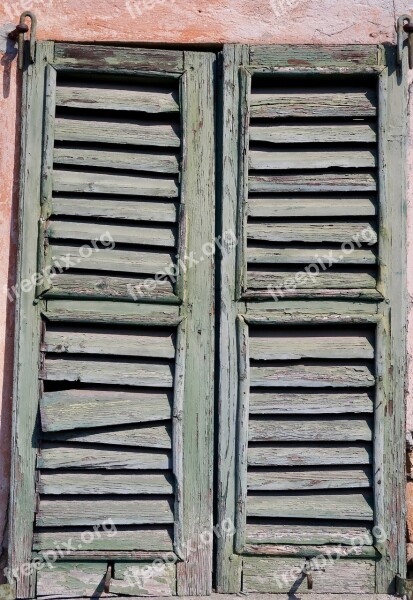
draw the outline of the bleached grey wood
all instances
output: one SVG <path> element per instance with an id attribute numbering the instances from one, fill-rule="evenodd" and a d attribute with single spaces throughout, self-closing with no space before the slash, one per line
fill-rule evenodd
<path id="1" fill-rule="evenodd" d="M 174 522 L 170 499 L 132 499 L 128 500 L 120 499 L 96 499 L 92 500 L 64 499 L 55 499 L 47 500 L 41 498 L 36 518 L 36 523 L 38 527 L 72 526 L 86 525 L 91 526 L 110 520 L 116 525 L 149 524 L 159 524 Z"/>
<path id="2" fill-rule="evenodd" d="M 257 360 L 294 360 L 310 358 L 339 359 L 374 359 L 374 339 L 365 333 L 356 330 L 331 332 L 331 330 L 324 330 L 318 327 L 316 331 L 309 329 L 296 332 L 287 330 L 282 331 L 252 330 L 250 344 L 250 358 Z"/>
<path id="3" fill-rule="evenodd" d="M 290 557 L 293 556 L 301 557 L 305 556 L 308 559 L 323 556 L 330 557 L 334 560 L 338 560 L 342 558 L 370 558 L 377 559 L 380 553 L 372 546 L 357 546 L 353 547 L 331 546 L 310 546 L 288 545 L 276 546 L 269 544 L 248 544 L 245 548 L 245 554 L 252 556 Z"/>
<path id="4" fill-rule="evenodd" d="M 55 121 L 55 140 L 61 141 L 125 144 L 132 144 L 144 146 L 153 146 L 177 148 L 181 145 L 179 127 L 173 124 L 160 124 L 155 121 L 151 122 L 146 119 L 136 120 L 130 120 L 100 117 L 66 118 L 58 117 Z"/>
<path id="5" fill-rule="evenodd" d="M 369 192 L 376 191 L 377 187 L 376 177 L 373 172 L 333 173 L 325 172 L 315 173 L 257 175 L 255 171 L 251 171 L 249 178 L 249 189 L 250 193 L 262 193 L 287 192 L 291 193 L 326 192 L 346 192 L 350 193 L 361 192 Z"/>
<path id="6" fill-rule="evenodd" d="M 41 378 L 45 380 L 66 381 L 89 383 L 100 383 L 118 385 L 144 386 L 166 388 L 171 388 L 173 384 L 173 367 L 169 364 L 161 364 L 153 361 L 133 360 L 88 360 L 84 357 L 70 357 L 50 356 L 45 359 L 44 369 L 41 373 Z"/>
<path id="7" fill-rule="evenodd" d="M 82 85 L 59 84 L 56 91 L 56 102 L 58 106 L 69 108 L 78 108 L 104 110 L 115 110 L 136 111 L 148 113 L 168 113 L 179 112 L 179 104 L 177 93 L 171 88 L 156 87 L 149 85 L 136 85 L 130 86 L 110 84 L 89 83 Z"/>
<path id="8" fill-rule="evenodd" d="M 113 200 L 102 197 L 94 198 L 81 198 L 54 197 L 52 201 L 52 211 L 54 215 L 62 216 L 103 218 L 140 221 L 176 223 L 177 219 L 177 204 L 170 201 L 148 201 L 131 199 L 129 200 Z"/>
<path id="9" fill-rule="evenodd" d="M 258 269 L 256 264 L 248 272 L 248 288 L 255 289 L 265 288 L 271 297 L 272 293 L 280 297 L 284 296 L 284 290 L 292 287 L 293 291 L 301 289 L 303 290 L 350 289 L 363 288 L 367 289 L 376 287 L 376 278 L 375 271 L 371 270 L 361 271 L 356 270 L 340 271 L 327 270 L 314 273 L 312 277 L 307 275 L 305 268 L 287 271 L 283 266 L 278 270 L 270 270 Z M 298 272 L 300 279 L 294 277 Z M 325 264 L 329 264 L 327 257 Z M 282 290 L 282 294 L 277 290 Z M 313 266 L 313 273 L 315 269 Z"/>
<path id="10" fill-rule="evenodd" d="M 248 238 L 252 240 L 279 242 L 292 242 L 297 241 L 301 242 L 314 243 L 326 242 L 345 243 L 355 242 L 357 240 L 361 243 L 372 245 L 377 242 L 377 234 L 372 223 L 367 221 L 353 222 L 346 222 L 334 221 L 326 223 L 314 222 L 299 223 L 291 221 L 285 222 L 252 222 L 248 224 Z"/>
<path id="11" fill-rule="evenodd" d="M 68 442 L 111 445 L 125 446 L 139 448 L 148 448 L 171 449 L 171 430 L 169 425 L 161 424 L 152 427 L 148 426 L 132 426 L 113 429 L 96 430 L 94 429 L 78 429 L 74 431 L 57 431 L 51 432 L 44 436 L 45 439 L 60 442 Z"/>
<path id="12" fill-rule="evenodd" d="M 73 193 L 120 194 L 138 196 L 146 196 L 172 198 L 178 197 L 178 186 L 176 180 L 172 178 L 168 179 L 135 175 L 133 176 L 121 175 L 115 173 L 101 172 L 87 172 L 72 170 L 59 170 L 55 169 L 53 173 L 53 192 Z"/>
<path id="13" fill-rule="evenodd" d="M 308 117 L 314 118 L 321 117 L 374 117 L 377 113 L 377 96 L 374 90 L 354 87 L 342 88 L 337 90 L 333 88 L 284 88 L 270 87 L 255 90 L 251 95 L 251 118 Z"/>
<path id="14" fill-rule="evenodd" d="M 368 488 L 372 486 L 372 474 L 370 469 L 362 468 L 343 469 L 321 468 L 308 470 L 301 467 L 296 469 L 287 469 L 248 471 L 248 491 L 272 491 L 307 490 L 347 488 Z"/>
<path id="15" fill-rule="evenodd" d="M 342 142 L 372 143 L 376 143 L 376 130 L 374 126 L 369 124 L 360 124 L 349 122 L 332 125 L 305 124 L 295 125 L 274 124 L 270 125 L 261 125 L 253 124 L 250 128 L 250 140 L 256 142 L 267 142 L 276 144 L 317 143 L 344 143 Z"/>
<path id="16" fill-rule="evenodd" d="M 115 562 L 115 577 L 111 580 L 110 587 L 111 593 L 150 597 L 166 597 L 176 595 L 176 565 L 165 561 L 164 564 L 159 564 L 155 570 L 153 563 L 149 561 L 135 564 L 128 562 L 129 563 Z"/>
<path id="17" fill-rule="evenodd" d="M 329 387 L 339 388 L 344 387 L 371 387 L 375 385 L 375 378 L 373 370 L 368 364 L 353 365 L 343 364 L 326 365 L 324 362 L 316 365 L 309 365 L 303 364 L 293 365 L 255 366 L 251 367 L 251 385 L 265 387 L 273 386 L 282 387 L 319 387 L 317 388 Z"/>
<path id="18" fill-rule="evenodd" d="M 305 393 L 289 392 L 251 392 L 250 397 L 249 411 L 251 415 L 258 414 L 288 414 L 293 415 L 316 414 L 335 414 L 358 413 L 373 413 L 374 403 L 374 399 L 373 394 L 366 392 L 353 392 L 349 391 L 340 393 L 328 391 L 322 393 L 306 390 Z"/>
<path id="19" fill-rule="evenodd" d="M 290 592 L 308 594 L 307 576 L 300 572 L 308 562 L 305 558 L 277 558 L 247 557 L 244 562 L 244 592 L 271 592 L 275 593 Z M 358 559 L 342 559 L 344 560 L 327 562 L 322 568 L 315 568 L 311 571 L 313 579 L 313 592 L 320 594 L 331 593 L 335 594 L 354 593 L 359 597 L 366 593 L 375 593 L 375 560 Z"/>
<path id="20" fill-rule="evenodd" d="M 158 473 L 154 474 L 126 474 L 78 473 L 60 473 L 41 471 L 39 477 L 37 488 L 38 493 L 50 495 L 79 495 L 85 494 L 98 495 L 117 494 L 121 495 L 130 494 L 136 495 L 143 494 L 173 494 L 173 481 L 169 474 L 162 474 Z"/>
<path id="21" fill-rule="evenodd" d="M 367 248 L 359 249 L 355 249 L 351 253 L 345 254 L 342 249 L 317 248 L 293 248 L 289 246 L 275 247 L 270 245 L 263 247 L 248 246 L 247 253 L 247 260 L 251 265 L 258 264 L 302 264 L 309 265 L 315 263 L 320 259 L 326 262 L 329 260 L 338 262 L 340 264 L 375 264 L 377 261 L 377 254 L 372 250 Z"/>
<path id="22" fill-rule="evenodd" d="M 267 67 L 271 69 L 276 69 L 280 67 L 289 67 L 296 71 L 300 72 L 301 68 L 311 68 L 317 71 L 324 67 L 332 70 L 349 67 L 354 69 L 358 67 L 361 72 L 369 67 L 382 66 L 382 55 L 380 46 L 372 44 L 303 44 L 273 45 L 250 45 L 250 63 L 254 71 L 261 67 Z"/>
<path id="23" fill-rule="evenodd" d="M 372 499 L 370 493 L 352 492 L 345 493 L 335 492 L 328 493 L 301 494 L 297 492 L 286 494 L 279 493 L 260 495 L 255 495 L 251 491 L 248 495 L 247 506 L 247 517 L 254 517 L 323 519 L 336 520 L 373 520 Z"/>
<path id="24" fill-rule="evenodd" d="M 170 305 L 156 305 L 141 303 L 125 302 L 119 303 L 108 301 L 95 301 L 85 300 L 81 302 L 70 300 L 48 300 L 43 311 L 44 316 L 51 322 L 80 323 L 97 323 L 135 325 L 172 326 L 177 326 L 180 322 L 179 307 Z"/>
<path id="25" fill-rule="evenodd" d="M 52 286 L 56 279 L 67 276 L 64 272 L 70 267 L 85 270 L 97 270 L 154 275 L 160 273 L 163 279 L 167 279 L 166 269 L 173 264 L 174 253 L 163 249 L 139 250 L 123 250 L 107 248 L 94 248 L 88 244 L 76 246 L 67 246 L 56 243 L 50 244 L 50 251 L 52 263 L 56 270 L 56 274 L 51 276 Z"/>
<path id="26" fill-rule="evenodd" d="M 186 367 L 186 351 L 187 339 L 186 320 L 182 320 L 178 328 L 176 342 L 175 379 L 173 395 L 172 416 L 172 456 L 174 480 L 174 538 L 173 543 L 174 551 L 181 560 L 185 558 L 182 550 L 184 513 L 183 496 L 185 488 L 185 479 L 183 453 L 183 438 L 184 434 L 182 417 L 184 408 L 185 398 L 185 390 L 184 386 Z"/>
<path id="27" fill-rule="evenodd" d="M 37 467 L 41 469 L 56 469 L 71 468 L 94 469 L 105 469 L 109 470 L 118 469 L 132 469 L 136 470 L 147 469 L 169 469 L 171 466 L 171 459 L 170 452 L 153 450 L 148 451 L 125 449 L 121 451 L 117 450 L 112 450 L 104 447 L 88 446 L 57 444 L 49 444 L 45 443 L 42 448 L 37 460 Z"/>
<path id="28" fill-rule="evenodd" d="M 172 532 L 170 528 L 164 527 L 156 527 L 148 526 L 144 528 L 140 527 L 125 529 L 117 528 L 116 536 L 110 526 L 107 531 L 101 530 L 99 536 L 94 536 L 93 539 L 88 540 L 87 549 L 91 551 L 123 551 L 127 550 L 131 551 L 135 550 L 154 551 L 172 551 Z M 58 529 L 46 529 L 35 531 L 33 541 L 33 549 L 39 551 L 66 547 L 70 541 L 74 547 L 83 547 L 82 537 L 82 531 L 75 530 L 69 531 Z"/>
<path id="29" fill-rule="evenodd" d="M 345 217 L 356 216 L 361 217 L 377 215 L 377 203 L 374 197 L 355 197 L 347 194 L 336 197 L 319 197 L 315 196 L 291 197 L 273 196 L 275 197 L 249 197 L 248 210 L 249 217 L 324 217 Z"/>
<path id="30" fill-rule="evenodd" d="M 378 164 L 374 150 L 361 150 L 357 149 L 349 150 L 335 150 L 323 151 L 305 150 L 300 151 L 278 150 L 267 150 L 251 149 L 249 153 L 249 169 L 263 170 L 318 169 L 325 169 L 334 167 L 339 168 L 374 168 Z"/>
<path id="31" fill-rule="evenodd" d="M 248 453 L 248 464 L 251 466 L 308 466 L 331 465 L 335 466 L 340 465 L 367 465 L 372 463 L 372 450 L 371 445 L 356 443 L 344 446 L 329 444 L 319 446 L 308 443 L 304 445 L 288 444 L 271 444 L 271 447 L 255 445 L 250 447 Z"/>
<path id="32" fill-rule="evenodd" d="M 288 322 L 298 325 L 307 324 L 312 322 L 316 324 L 347 323 L 376 323 L 379 319 L 377 303 L 369 303 L 341 298 L 335 301 L 325 298 L 321 308 L 319 299 L 280 299 L 276 304 L 272 301 L 246 302 L 245 318 L 249 324 L 274 324 Z"/>
<path id="33" fill-rule="evenodd" d="M 44 392 L 40 401 L 41 423 L 43 431 L 47 432 L 113 425 L 118 425 L 163 420 L 171 418 L 171 399 L 168 393 L 162 392 L 147 393 L 138 391 L 106 390 L 99 388 L 93 389 L 73 389 L 57 391 Z"/>
<path id="34" fill-rule="evenodd" d="M 349 545 L 353 547 L 358 543 L 362 542 L 366 545 L 373 545 L 373 538 L 370 529 L 364 526 L 357 524 L 348 525 L 342 524 L 331 524 L 327 522 L 318 521 L 311 524 L 299 522 L 296 524 L 286 521 L 282 521 L 278 523 L 266 524 L 247 524 L 247 543 L 254 544 L 313 544 L 317 545 L 328 544 L 341 544 L 345 546 Z"/>
<path id="35" fill-rule="evenodd" d="M 41 596 L 50 595 L 55 598 L 58 597 L 68 597 L 75 598 L 87 596 L 91 597 L 96 596 L 96 589 L 101 596 L 104 585 L 104 580 L 107 569 L 107 562 L 96 563 L 72 562 L 60 562 L 55 564 L 53 570 L 45 569 L 39 570 L 37 581 L 37 595 Z"/>
<path id="36" fill-rule="evenodd" d="M 114 168 L 126 170 L 155 172 L 158 173 L 179 173 L 179 157 L 175 154 L 162 154 L 158 151 L 138 151 L 140 152 L 102 150 L 98 147 L 93 149 L 78 147 L 74 145 L 74 147 L 56 147 L 54 150 L 54 163 L 66 165 L 75 165 L 85 167 Z"/>
<path id="37" fill-rule="evenodd" d="M 260 288 L 248 290 L 242 296 L 242 301 L 249 301 L 254 300 L 263 301 L 274 300 L 278 301 L 292 299 L 290 300 L 304 299 L 313 300 L 317 299 L 330 300 L 334 299 L 351 300 L 381 301 L 383 297 L 371 284 L 368 288 L 347 287 L 343 285 L 343 279 L 337 281 L 342 287 L 336 290 L 334 287 L 329 288 L 326 281 L 325 287 L 309 289 L 301 288 L 288 289 L 290 287 L 284 287 L 278 294 L 278 288 L 274 288 L 274 284 L 268 284 L 266 289 Z M 287 279 L 283 279 L 280 285 L 291 285 L 291 276 Z M 377 316 L 370 315 L 370 321 L 377 321 Z M 361 322 L 361 319 L 353 318 L 348 322 Z M 275 322 L 282 322 L 282 319 L 276 317 Z M 375 277 L 370 276 L 369 281 L 375 280 Z M 317 318 L 314 314 L 313 319 L 317 323 Z M 319 315 L 318 319 L 321 323 L 323 320 Z M 338 280 L 335 276 L 334 283 Z M 364 277 L 362 281 L 367 281 Z M 334 272 L 333 275 L 338 275 Z"/>
<path id="38" fill-rule="evenodd" d="M 108 328 L 103 331 L 98 329 L 90 328 L 77 328 L 61 326 L 54 326 L 46 329 L 42 347 L 43 351 L 55 353 L 69 353 L 122 356 L 136 356 L 154 358 L 175 358 L 174 336 L 172 331 L 165 330 L 136 330 L 122 333 L 115 329 Z"/>
<path id="39" fill-rule="evenodd" d="M 250 418 L 248 430 L 250 442 L 294 442 L 311 441 L 315 442 L 352 441 L 371 441 L 373 436 L 372 427 L 372 422 L 368 419 L 362 417 L 324 418 L 319 416 L 311 418 L 302 416 L 298 418 L 291 417 L 285 418 L 272 418 L 258 417 Z"/>

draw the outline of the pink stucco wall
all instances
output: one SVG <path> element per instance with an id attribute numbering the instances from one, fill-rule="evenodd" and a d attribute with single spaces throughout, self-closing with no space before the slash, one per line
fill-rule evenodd
<path id="1" fill-rule="evenodd" d="M 5 524 L 8 493 L 13 341 L 13 305 L 7 299 L 7 286 L 13 285 L 15 270 L 17 193 L 18 177 L 18 124 L 19 88 L 16 76 L 16 60 L 11 53 L 6 53 L 6 35 L 23 10 L 34 10 L 38 18 L 38 39 L 103 42 L 199 43 L 245 42 L 250 43 L 322 43 L 326 44 L 395 42 L 395 17 L 407 12 L 413 13 L 413 0 L 98 0 L 4 0 L 0 12 L 0 136 L 0 386 L 2 390 L 2 401 L 0 407 L 0 544 Z M 409 156 L 410 171 L 408 224 L 410 233 L 409 256 L 409 293 L 413 303 L 413 145 L 412 141 Z M 408 394 L 408 428 L 413 432 L 413 359 L 410 363 L 410 378 Z M 409 330 L 409 354 L 413 356 L 413 310 Z M 410 114 L 410 131 L 413 132 L 413 99 Z"/>

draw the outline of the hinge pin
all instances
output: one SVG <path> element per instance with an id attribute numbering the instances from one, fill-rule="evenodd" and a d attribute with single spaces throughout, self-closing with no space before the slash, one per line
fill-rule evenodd
<path id="1" fill-rule="evenodd" d="M 35 46 L 37 22 L 35 14 L 29 11 L 26 11 L 21 14 L 19 22 L 15 29 L 8 34 L 9 39 L 14 40 L 18 39 L 18 67 L 21 71 L 24 66 L 24 50 L 25 34 L 29 31 L 29 27 L 25 23 L 26 18 L 31 19 L 30 36 L 30 45 L 29 43 L 30 50 L 29 59 L 31 63 L 34 63 L 35 57 Z"/>

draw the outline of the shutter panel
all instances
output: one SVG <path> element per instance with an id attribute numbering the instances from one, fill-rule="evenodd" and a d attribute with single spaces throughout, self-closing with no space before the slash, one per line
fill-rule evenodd
<path id="1" fill-rule="evenodd" d="M 218 507 L 219 519 L 231 518 L 236 526 L 235 535 L 219 539 L 217 585 L 219 592 L 273 593 L 312 592 L 317 593 L 393 593 L 396 575 L 405 569 L 403 522 L 404 356 L 405 299 L 399 292 L 404 289 L 405 234 L 403 173 L 399 171 L 404 162 L 405 86 L 396 81 L 393 50 L 384 53 L 380 47 L 266 47 L 226 46 L 223 52 L 223 90 L 222 228 L 239 232 L 238 247 L 224 247 L 221 259 L 220 386 Z M 234 126 L 229 115 L 240 115 Z"/>
<path id="2" fill-rule="evenodd" d="M 211 592 L 212 549 L 206 545 L 195 556 L 186 544 L 212 527 L 212 470 L 213 258 L 202 254 L 203 245 L 214 240 L 214 207 L 213 54 L 47 44 L 37 44 L 37 63 L 25 73 L 29 107 L 36 86 L 36 106 L 25 113 L 26 128 L 33 128 L 32 118 L 43 124 L 44 132 L 26 133 L 25 161 L 41 156 L 34 166 L 26 163 L 28 182 L 24 182 L 22 193 L 22 245 L 21 280 L 38 270 L 37 287 L 26 310 L 22 300 L 18 332 L 15 435 L 11 563 L 16 570 L 18 597 L 54 594 L 74 597 L 102 592 L 108 571 L 111 577 L 109 588 L 112 593 L 163 596 Z M 59 553 L 54 570 L 42 569 L 31 575 L 20 572 L 21 563 Z M 166 562 L 162 571 L 151 568 L 154 559 Z M 195 256 L 199 262 L 189 270 L 187 256 Z M 26 349 L 30 336 L 25 319 L 30 319 L 32 346 Z M 36 254 L 37 227 L 39 233 L 37 266 L 31 257 Z M 24 353 L 30 350 L 30 365 Z M 20 388 L 26 380 L 30 389 Z"/>

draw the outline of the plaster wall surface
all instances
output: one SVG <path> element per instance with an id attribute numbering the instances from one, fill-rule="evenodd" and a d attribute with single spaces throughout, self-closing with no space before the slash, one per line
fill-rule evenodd
<path id="1" fill-rule="evenodd" d="M 395 43 L 395 18 L 404 13 L 413 13 L 413 0 L 147 0 L 32 0 L 4 0 L 0 9 L 0 292 L 0 387 L 2 394 L 0 401 L 0 545 L 4 537 L 9 485 L 14 304 L 12 288 L 15 282 L 16 226 L 18 182 L 18 166 L 20 85 L 16 69 L 15 49 L 7 39 L 7 32 L 14 28 L 22 10 L 34 10 L 38 18 L 38 39 L 84 42 L 102 42 L 172 44 L 268 43 L 311 44 Z M 411 301 L 413 305 L 413 144 L 411 140 L 408 157 L 410 177 L 408 188 L 409 205 L 407 218 L 409 231 L 408 270 L 408 286 Z M 407 396 L 407 421 L 409 430 L 413 432 L 413 360 L 410 360 Z M 409 323 L 409 353 L 413 358 L 413 311 Z M 413 101 L 411 99 L 408 128 L 413 133 Z"/>

